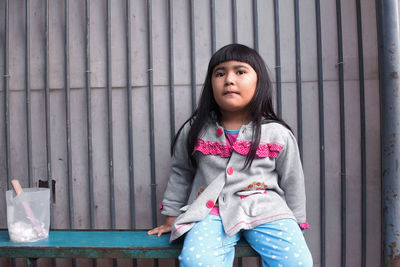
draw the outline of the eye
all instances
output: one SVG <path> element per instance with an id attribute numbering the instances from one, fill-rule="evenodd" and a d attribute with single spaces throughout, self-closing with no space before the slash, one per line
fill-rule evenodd
<path id="1" fill-rule="evenodd" d="M 215 75 L 215 77 L 223 77 L 224 75 L 224 73 L 222 72 L 216 72 Z"/>
<path id="2" fill-rule="evenodd" d="M 245 71 L 243 70 L 238 70 L 237 73 L 239 75 L 245 74 Z"/>

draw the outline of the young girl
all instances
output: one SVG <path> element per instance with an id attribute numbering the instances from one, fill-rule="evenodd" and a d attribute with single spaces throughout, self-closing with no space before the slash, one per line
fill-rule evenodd
<path id="1" fill-rule="evenodd" d="M 272 103 L 272 86 L 264 61 L 255 50 L 239 44 L 231 44 L 222 48 L 214 54 L 210 61 L 198 108 L 179 130 L 172 145 L 171 174 L 160 210 L 166 217 L 164 224 L 147 232 L 151 235 L 171 232 L 170 242 L 185 234 L 183 248 L 179 258 L 181 266 L 232 266 L 234 259 L 234 247 L 240 238 L 244 237 L 248 242 L 260 255 L 264 266 L 312 266 L 312 258 L 300 228 L 309 228 L 306 219 L 304 178 L 296 141 L 289 127 L 274 113 Z"/>

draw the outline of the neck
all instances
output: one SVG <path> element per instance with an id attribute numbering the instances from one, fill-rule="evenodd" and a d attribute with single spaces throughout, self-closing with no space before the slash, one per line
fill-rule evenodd
<path id="1" fill-rule="evenodd" d="M 251 120 L 250 114 L 241 112 L 236 113 L 232 112 L 228 112 L 230 113 L 224 113 L 222 114 L 221 123 L 224 128 L 228 130 L 239 130 L 242 125 L 244 125 L 248 124 Z"/>

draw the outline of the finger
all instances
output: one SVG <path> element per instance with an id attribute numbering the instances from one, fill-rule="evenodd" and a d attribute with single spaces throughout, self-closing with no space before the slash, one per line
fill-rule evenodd
<path id="1" fill-rule="evenodd" d="M 158 232 L 159 231 L 158 227 L 156 228 L 155 228 L 151 230 L 148 231 L 148 235 L 152 235 Z"/>
<path id="2" fill-rule="evenodd" d="M 158 233 L 157 234 L 159 238 L 163 233 L 164 233 L 168 232 L 167 228 L 166 230 L 165 227 L 161 227 L 158 229 Z"/>
<path id="3" fill-rule="evenodd" d="M 158 232 L 158 236 L 159 238 L 162 234 L 166 232 L 164 228 L 166 227 L 161 227 Z"/>

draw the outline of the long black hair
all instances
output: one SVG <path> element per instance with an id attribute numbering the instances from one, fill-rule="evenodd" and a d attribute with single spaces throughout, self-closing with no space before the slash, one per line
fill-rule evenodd
<path id="1" fill-rule="evenodd" d="M 246 63 L 250 65 L 257 74 L 257 83 L 255 92 L 253 97 L 249 104 L 250 113 L 254 125 L 253 130 L 251 147 L 243 167 L 250 167 L 256 155 L 256 152 L 260 142 L 261 132 L 261 124 L 271 122 L 277 122 L 285 126 L 290 130 L 290 127 L 281 119 L 276 115 L 273 109 L 272 98 L 272 85 L 267 68 L 263 59 L 256 51 L 244 45 L 238 44 L 230 44 L 219 49 L 211 58 L 209 64 L 198 107 L 189 118 L 182 126 L 177 133 L 171 147 L 171 154 L 173 154 L 175 145 L 178 137 L 185 124 L 190 122 L 190 128 L 186 144 L 188 157 L 193 166 L 197 166 L 194 156 L 194 149 L 200 134 L 209 119 L 221 122 L 221 112 L 214 98 L 211 80 L 214 68 L 221 63 L 233 60 Z"/>

